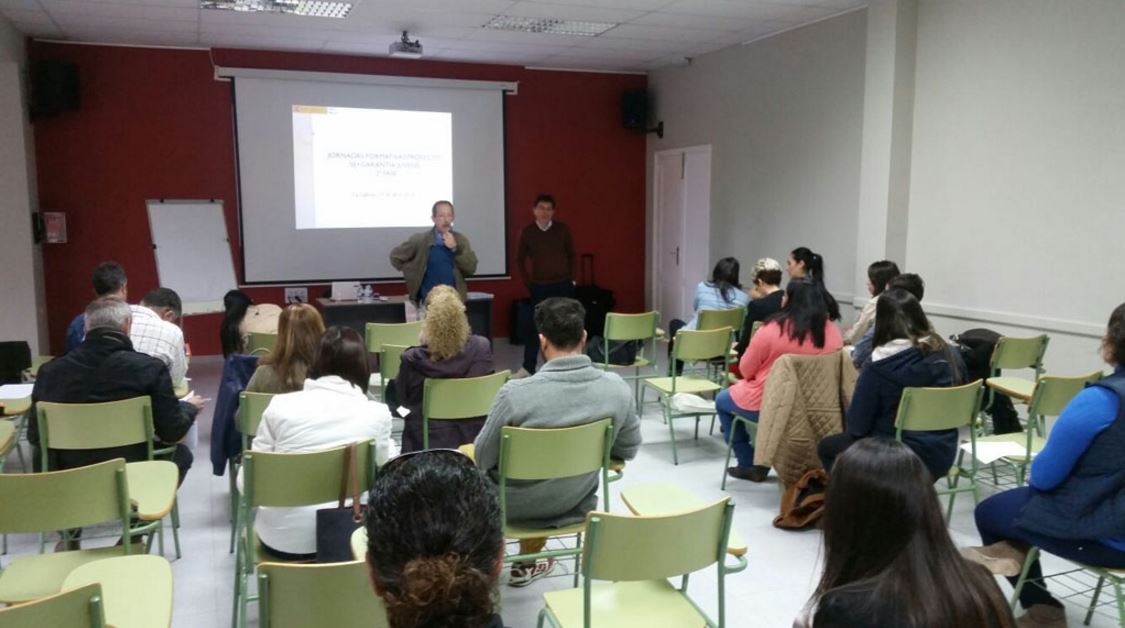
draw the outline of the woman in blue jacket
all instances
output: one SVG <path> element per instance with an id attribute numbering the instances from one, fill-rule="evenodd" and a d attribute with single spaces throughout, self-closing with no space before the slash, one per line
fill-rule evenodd
<path id="1" fill-rule="evenodd" d="M 1113 310 L 1102 345 L 1102 358 L 1115 369 L 1112 375 L 1080 391 L 1059 416 L 1042 451 L 1032 461 L 1029 486 L 1012 489 L 990 497 L 979 504 L 975 512 L 976 524 L 985 547 L 965 548 L 962 553 L 1015 583 L 1028 547 L 1033 545 L 1047 552 L 1079 563 L 1114 569 L 1125 569 L 1125 440 L 1125 368 L 1125 303 Z M 1039 561 L 1032 563 L 1019 598 L 1026 611 L 1020 625 L 1065 626 L 1065 613 L 1060 603 L 1046 590 Z"/>
<path id="2" fill-rule="evenodd" d="M 834 459 L 858 439 L 876 437 L 895 438 L 895 418 L 904 387 L 946 387 L 959 384 L 964 370 L 958 355 L 949 348 L 933 330 L 916 297 L 902 288 L 882 292 L 878 298 L 876 309 L 874 344 L 870 366 L 862 371 L 857 381 L 852 401 L 845 418 L 845 432 L 825 437 L 818 446 L 819 456 L 826 470 L 830 470 Z M 958 445 L 958 431 L 953 429 L 935 432 L 904 431 L 902 441 L 920 457 L 935 480 L 945 476 L 954 461 Z"/>

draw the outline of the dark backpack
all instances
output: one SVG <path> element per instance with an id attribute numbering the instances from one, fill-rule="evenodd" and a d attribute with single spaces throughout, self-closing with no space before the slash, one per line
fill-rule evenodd
<path id="1" fill-rule="evenodd" d="M 641 341 L 635 340 L 631 341 L 609 341 L 609 355 L 608 364 L 630 366 L 635 362 Z M 587 344 L 587 354 L 594 363 L 605 364 L 607 361 L 604 354 L 605 340 L 600 336 L 592 336 Z"/>

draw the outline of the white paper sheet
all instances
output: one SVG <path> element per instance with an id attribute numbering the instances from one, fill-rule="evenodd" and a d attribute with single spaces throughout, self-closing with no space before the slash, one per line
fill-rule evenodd
<path id="1" fill-rule="evenodd" d="M 1003 442 L 978 442 L 976 445 L 976 457 L 978 461 L 984 464 L 989 464 L 1006 456 L 1025 456 L 1027 452 L 1025 446 L 1014 442 L 1007 441 Z M 970 443 L 965 443 L 961 447 L 965 452 L 971 454 L 972 448 Z"/>
<path id="2" fill-rule="evenodd" d="M 6 384 L 0 386 L 0 400 L 26 399 L 31 396 L 34 384 Z"/>

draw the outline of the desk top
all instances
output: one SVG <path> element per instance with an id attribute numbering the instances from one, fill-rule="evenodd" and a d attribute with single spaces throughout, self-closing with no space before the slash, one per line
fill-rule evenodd
<path id="1" fill-rule="evenodd" d="M 408 300 L 407 295 L 387 295 L 378 297 L 368 301 L 350 300 L 334 300 L 322 297 L 315 300 L 322 307 L 349 307 L 359 306 L 405 304 Z M 468 301 L 488 301 L 494 299 L 494 295 L 490 293 L 476 292 L 468 292 Z"/>

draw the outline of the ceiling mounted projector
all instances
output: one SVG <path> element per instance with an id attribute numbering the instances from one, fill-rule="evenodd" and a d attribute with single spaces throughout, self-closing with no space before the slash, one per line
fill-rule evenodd
<path id="1" fill-rule="evenodd" d="M 390 56 L 395 57 L 417 59 L 423 57 L 423 48 L 419 40 L 411 41 L 408 36 L 408 31 L 403 31 L 401 39 L 390 44 L 389 50 Z"/>

